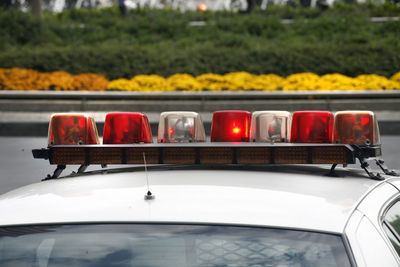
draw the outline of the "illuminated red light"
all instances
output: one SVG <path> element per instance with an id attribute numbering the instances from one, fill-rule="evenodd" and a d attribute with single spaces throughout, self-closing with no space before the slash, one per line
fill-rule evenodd
<path id="1" fill-rule="evenodd" d="M 97 128 L 93 118 L 85 114 L 70 114 L 66 113 L 64 114 L 54 114 L 51 118 L 49 126 L 48 143 L 49 146 L 54 145 L 68 145 L 91 144 L 99 144 Z"/>
<path id="2" fill-rule="evenodd" d="M 151 130 L 147 116 L 143 114 L 139 113 L 110 113 L 106 115 L 104 127 L 103 138 L 103 144 L 123 144 L 146 143 L 152 143 L 153 141 Z"/>
<path id="3" fill-rule="evenodd" d="M 218 111 L 213 114 L 211 134 L 211 142 L 249 142 L 250 121 L 251 117 L 251 113 L 244 111 Z"/>
<path id="4" fill-rule="evenodd" d="M 334 138 L 334 143 L 353 144 L 375 144 L 380 143 L 379 132 L 377 122 L 373 112 L 365 111 L 344 111 L 335 113 Z"/>
<path id="5" fill-rule="evenodd" d="M 333 116 L 331 112 L 321 111 L 299 111 L 293 113 L 292 125 L 291 132 L 291 143 L 332 143 L 332 136 Z"/>

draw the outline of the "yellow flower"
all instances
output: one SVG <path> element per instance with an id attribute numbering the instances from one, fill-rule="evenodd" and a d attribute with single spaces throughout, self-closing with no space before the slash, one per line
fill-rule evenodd
<path id="1" fill-rule="evenodd" d="M 103 75 L 90 73 L 85 73 L 83 74 L 76 75 L 72 78 L 74 78 L 73 85 L 74 90 L 79 90 L 98 91 L 105 91 L 109 82 Z"/>
<path id="2" fill-rule="evenodd" d="M 326 85 L 327 84 L 320 83 L 320 78 L 318 75 L 311 73 L 300 73 L 298 74 L 293 74 L 288 76 L 282 84 L 282 90 L 286 91 L 297 90 L 313 90 L 324 89 Z"/>
<path id="3" fill-rule="evenodd" d="M 11 69 L 0 69 L 0 89 L 5 90 L 40 90 L 41 88 L 40 81 L 39 77 L 40 73 L 36 71 L 28 69 L 13 68 Z"/>
<path id="4" fill-rule="evenodd" d="M 397 72 L 397 73 L 393 75 L 390 79 L 392 81 L 400 83 L 400 72 Z M 396 88 L 399 89 L 400 89 L 400 88 Z"/>
<path id="5" fill-rule="evenodd" d="M 63 71 L 55 71 L 57 72 L 47 73 L 42 73 L 40 79 L 40 89 L 45 90 L 54 90 L 58 91 L 65 90 L 74 90 L 74 84 L 73 86 L 74 80 L 73 75 Z"/>
<path id="6" fill-rule="evenodd" d="M 333 74 L 328 74 L 321 76 L 321 80 L 322 80 L 327 83 L 326 91 L 327 90 L 354 90 L 358 89 L 359 86 L 362 86 L 362 83 L 358 82 L 352 78 L 341 74 L 335 73 Z"/>
<path id="7" fill-rule="evenodd" d="M 250 85 L 254 91 L 255 90 L 274 91 L 279 89 L 282 88 L 282 85 L 284 81 L 284 78 L 274 74 L 265 74 L 267 75 L 263 75 L 255 76 Z"/>
<path id="8" fill-rule="evenodd" d="M 117 79 L 110 82 L 108 84 L 106 89 L 109 90 L 113 90 L 132 91 L 138 91 L 140 90 L 140 86 L 139 85 L 136 81 L 124 79 L 123 78 L 121 79 Z"/>
<path id="9" fill-rule="evenodd" d="M 138 75 L 134 77 L 130 80 L 135 82 L 139 85 L 138 90 L 143 91 L 170 91 L 171 89 L 168 84 L 165 78 L 162 77 L 157 75 Z"/>
<path id="10" fill-rule="evenodd" d="M 198 81 L 191 75 L 187 74 L 174 74 L 167 79 L 167 81 L 169 85 L 172 90 L 181 91 L 199 91 L 203 89 L 202 84 Z"/>
<path id="11" fill-rule="evenodd" d="M 223 75 L 208 73 L 207 74 L 203 74 L 196 77 L 196 80 L 200 83 L 203 90 L 219 91 L 228 89 L 229 85 Z"/>
<path id="12" fill-rule="evenodd" d="M 392 80 L 388 80 L 386 77 L 377 75 L 375 74 L 363 74 L 365 75 L 360 75 L 356 77 L 356 79 L 365 83 L 365 87 L 364 89 L 378 90 L 383 89 L 399 89 L 399 85 L 398 82 Z"/>
<path id="13" fill-rule="evenodd" d="M 254 79 L 256 76 L 247 72 L 232 72 L 234 73 L 229 73 L 224 75 L 226 82 L 230 85 L 228 89 L 229 90 L 237 91 L 238 90 L 250 90 L 255 88 L 251 88 L 251 83 Z"/>
<path id="14" fill-rule="evenodd" d="M 40 73 L 34 70 L 28 69 L 12 68 L 10 69 L 0 68 L 0 90 L 82 90 L 95 91 L 112 90 L 135 91 L 196 91 L 207 90 L 216 91 L 229 90 L 233 91 L 244 90 L 253 90 L 268 91 L 281 90 L 286 91 L 299 90 L 383 90 L 400 89 L 400 72 L 396 73 L 389 80 L 385 77 L 374 74 L 368 74 L 360 75 L 355 78 L 336 73 L 319 76 L 313 73 L 299 73 L 290 75 L 284 78 L 274 74 L 253 75 L 247 72 L 235 72 L 222 75 L 210 73 L 203 74 L 196 77 L 188 74 L 175 74 L 166 79 L 157 75 L 138 75 L 129 80 L 127 79 L 117 79 L 110 82 L 102 75 L 91 73 L 86 73 L 75 75 L 75 76 L 63 71 L 59 71 L 48 73 Z"/>

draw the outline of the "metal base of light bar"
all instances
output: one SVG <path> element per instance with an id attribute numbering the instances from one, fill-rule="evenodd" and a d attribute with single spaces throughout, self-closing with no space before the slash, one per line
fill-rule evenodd
<path id="1" fill-rule="evenodd" d="M 370 165 L 366 160 L 371 158 L 375 160 L 376 165 L 382 170 L 384 174 L 391 176 L 399 176 L 399 174 L 393 170 L 389 170 L 389 168 L 385 165 L 384 160 L 380 157 L 382 156 L 381 145 L 373 145 L 369 146 L 365 145 L 357 145 L 353 144 L 352 146 L 355 152 L 355 157 L 359 159 L 361 168 L 363 168 L 370 178 L 376 180 L 384 180 L 385 178 L 379 173 L 375 173 L 371 170 Z"/>
<path id="2" fill-rule="evenodd" d="M 103 166 L 109 164 L 144 164 L 144 154 L 148 164 L 178 164 L 182 165 L 205 164 L 328 164 L 333 164 L 329 174 L 335 177 L 335 167 L 339 164 L 347 165 L 356 163 L 356 159 L 359 159 L 361 166 L 372 179 L 380 180 L 385 179 L 379 173 L 375 174 L 371 170 L 367 159 L 375 159 L 377 164 L 386 175 L 399 176 L 396 172 L 388 169 L 381 158 L 381 149 L 380 145 L 368 146 L 341 144 L 301 144 L 279 143 L 270 144 L 264 143 L 177 143 L 173 144 L 150 144 L 128 145 L 80 145 L 68 146 L 62 145 L 50 147 L 46 149 L 32 149 L 33 157 L 49 160 L 50 164 L 58 165 L 53 175 L 48 175 L 45 179 L 53 179 L 58 177 L 65 168 L 65 165 L 81 165 L 77 173 L 84 172 L 87 166 L 98 164 Z"/>
<path id="3" fill-rule="evenodd" d="M 34 158 L 48 159 L 50 164 L 65 165 L 121 164 L 143 164 L 143 152 L 146 156 L 147 164 L 350 164 L 355 163 L 355 151 L 353 147 L 349 145 L 337 144 L 292 144 L 282 143 L 278 144 L 242 143 L 180 143 L 178 144 L 152 144 L 130 145 L 93 145 L 53 146 L 46 149 L 39 149 L 33 150 L 33 154 Z"/>
<path id="4" fill-rule="evenodd" d="M 386 165 L 383 159 L 377 158 L 379 159 L 375 159 L 376 164 L 377 164 L 386 175 L 395 176 L 400 176 L 400 174 L 397 172 L 393 170 L 390 170 Z"/>
<path id="5" fill-rule="evenodd" d="M 48 174 L 46 177 L 47 178 L 42 179 L 42 181 L 53 179 L 54 179 L 58 178 L 66 167 L 66 165 L 58 165 L 53 174 L 53 175 Z"/>

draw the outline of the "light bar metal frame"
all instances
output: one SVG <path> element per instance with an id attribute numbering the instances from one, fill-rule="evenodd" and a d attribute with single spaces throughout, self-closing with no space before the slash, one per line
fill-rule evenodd
<path id="1" fill-rule="evenodd" d="M 143 164 L 143 153 L 145 153 L 148 164 L 351 164 L 355 163 L 356 158 L 356 154 L 355 148 L 347 144 L 304 144 L 276 143 L 272 144 L 266 143 L 227 143 L 223 142 L 219 143 L 191 143 L 145 144 L 121 145 L 58 145 L 52 146 L 46 149 L 36 149 L 32 150 L 34 158 L 48 159 L 50 164 L 61 165 L 82 165 L 105 164 Z M 377 154 L 375 150 L 373 154 Z"/>
<path id="2" fill-rule="evenodd" d="M 385 179 L 379 173 L 372 173 L 367 160 L 374 159 L 386 175 L 399 176 L 397 172 L 388 169 L 381 158 L 382 154 L 380 145 L 331 144 L 304 144 L 282 143 L 242 143 L 214 142 L 212 143 L 174 143 L 152 144 L 108 145 L 56 145 L 45 148 L 32 150 L 34 158 L 49 160 L 49 164 L 58 165 L 52 176 L 48 175 L 44 180 L 58 178 L 67 165 L 80 165 L 78 173 L 84 172 L 87 166 L 98 164 L 102 166 L 113 164 L 169 164 L 192 165 L 198 164 L 207 165 L 236 164 L 256 164 L 260 165 L 277 164 L 333 164 L 329 176 L 335 176 L 335 167 L 339 164 L 347 165 L 356 163 L 356 158 L 371 179 L 381 180 Z"/>

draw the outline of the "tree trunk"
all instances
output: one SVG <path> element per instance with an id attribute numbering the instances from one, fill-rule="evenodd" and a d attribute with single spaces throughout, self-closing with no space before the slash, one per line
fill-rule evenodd
<path id="1" fill-rule="evenodd" d="M 36 16 L 42 17 L 42 0 L 31 0 L 30 3 L 31 1 L 32 14 Z"/>
<path id="2" fill-rule="evenodd" d="M 246 12 L 251 12 L 254 7 L 255 3 L 255 0 L 247 0 L 247 8 Z"/>

